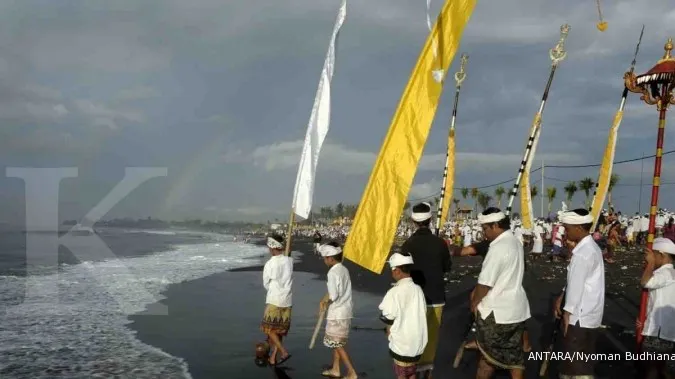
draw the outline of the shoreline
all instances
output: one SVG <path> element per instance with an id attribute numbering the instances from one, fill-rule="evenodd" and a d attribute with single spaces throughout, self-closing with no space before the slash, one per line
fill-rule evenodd
<path id="1" fill-rule="evenodd" d="M 249 267 L 237 268 L 186 283 L 170 285 L 163 295 L 167 298 L 160 303 L 173 307 L 191 307 L 191 316 L 211 312 L 207 307 L 212 306 L 209 295 L 202 299 L 178 300 L 183 289 L 195 285 L 194 292 L 214 290 L 219 303 L 238 303 L 242 300 L 235 297 L 251 294 L 239 311 L 221 304 L 216 307 L 227 315 L 212 316 L 217 320 L 247 324 L 242 339 L 244 346 L 230 346 L 227 352 L 235 358 L 214 363 L 187 352 L 181 355 L 181 343 L 169 343 L 158 334 L 166 332 L 152 324 L 163 320 L 139 321 L 139 316 L 129 317 L 133 321 L 130 325 L 140 340 L 184 359 L 195 379 L 211 377 L 200 375 L 206 371 L 214 375 L 225 375 L 231 367 L 241 365 L 252 366 L 254 342 L 262 339 L 258 326 L 264 296 L 260 276 L 263 264 L 255 264 Z M 462 364 L 457 370 L 452 367 L 454 356 L 461 341 L 461 334 L 468 319 L 468 296 L 475 283 L 480 267 L 481 259 L 477 257 L 453 258 L 453 267 L 446 286 L 446 306 L 444 310 L 435 366 L 436 377 L 470 378 L 475 376 L 475 352 L 467 351 Z M 641 253 L 635 251 L 617 253 L 617 263 L 605 266 L 607 283 L 604 322 L 611 328 L 603 330 L 598 340 L 597 353 L 626 353 L 620 349 L 632 350 L 634 337 L 620 332 L 631 329 L 636 315 L 639 291 L 635 277 L 642 269 Z M 314 255 L 312 240 L 300 238 L 293 242 L 294 271 L 299 279 L 294 284 L 293 324 L 288 340 L 295 350 L 288 367 L 298 367 L 315 353 L 307 351 L 305 338 L 316 322 L 316 303 L 324 292 L 327 269 L 321 259 Z M 564 280 L 566 263 L 550 263 L 542 257 L 535 260 L 529 258 L 524 283 L 530 304 L 532 317 L 527 322 L 534 353 L 541 352 L 548 344 L 553 322 L 550 310 L 554 293 L 559 291 Z M 385 269 L 382 275 L 376 275 L 346 260 L 351 275 L 353 290 L 361 297 L 368 298 L 368 308 L 361 311 L 369 317 L 364 317 L 355 310 L 355 324 L 366 323 L 367 327 L 380 326 L 377 320 L 377 305 L 393 281 Z M 597 369 L 598 378 L 614 378 L 627 375 L 634 370 L 633 362 L 599 362 Z M 376 333 L 371 337 L 374 345 L 369 351 L 375 361 L 380 361 L 388 343 Z M 389 377 L 389 364 L 366 371 L 369 378 Z M 528 360 L 525 378 L 538 378 L 540 361 Z M 191 336 L 185 338 L 192 344 L 209 346 L 212 342 Z M 357 370 L 362 371 L 358 363 L 369 362 L 368 357 L 355 356 L 352 351 L 352 358 L 357 362 Z M 557 377 L 556 362 L 551 360 L 548 378 Z M 228 286 L 240 281 L 245 288 L 233 292 Z M 256 376 L 244 376 L 240 378 L 265 378 L 272 375 L 257 371 Z M 264 247 L 264 240 L 251 240 L 250 244 Z M 354 342 L 366 332 L 353 332 Z M 259 259 L 263 262 L 268 256 L 263 248 Z M 305 378 L 289 371 L 286 377 Z M 320 347 L 321 354 L 326 355 L 326 350 Z M 355 295 L 355 303 L 362 301 Z"/>

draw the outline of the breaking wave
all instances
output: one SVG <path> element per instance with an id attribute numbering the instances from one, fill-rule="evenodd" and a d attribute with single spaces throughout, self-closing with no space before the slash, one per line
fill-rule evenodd
<path id="1" fill-rule="evenodd" d="M 61 266 L 58 274 L 25 277 L 5 276 L 0 277 L 0 361 L 0 378 L 125 378 L 144 379 L 148 378 L 179 379 L 191 378 L 185 361 L 139 341 L 132 330 L 126 327 L 130 322 L 127 316 L 141 312 L 162 312 L 162 309 L 145 310 L 147 306 L 164 299 L 160 294 L 168 285 L 196 279 L 233 268 L 254 265 L 260 263 L 250 258 L 262 255 L 262 248 L 241 243 L 232 243 L 230 236 L 211 236 L 221 241 L 192 245 L 178 245 L 173 250 L 148 256 Z"/>

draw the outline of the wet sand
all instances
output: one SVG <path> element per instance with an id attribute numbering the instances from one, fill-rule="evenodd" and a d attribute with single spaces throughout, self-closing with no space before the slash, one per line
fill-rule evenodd
<path id="1" fill-rule="evenodd" d="M 325 292 L 326 268 L 321 259 L 313 255 L 311 241 L 301 240 L 294 243 L 294 255 L 300 259 L 294 266 L 293 326 L 286 342 L 294 357 L 285 365 L 289 370 L 275 372 L 268 368 L 258 368 L 253 363 L 255 342 L 265 339 L 258 327 L 264 304 L 264 292 L 261 281 L 261 266 L 238 269 L 170 287 L 165 294 L 167 298 L 161 302 L 169 307 L 169 316 L 133 316 L 131 326 L 142 341 L 158 347 L 171 354 L 186 359 L 193 377 L 197 379 L 218 378 L 244 379 L 286 377 L 297 379 L 319 377 L 322 365 L 330 361 L 330 351 L 322 345 L 320 337 L 313 351 L 307 349 L 316 318 L 318 302 Z M 452 272 L 446 288 L 446 301 L 436 362 L 435 378 L 475 378 L 476 352 L 466 351 L 461 367 L 454 369 L 452 363 L 468 318 L 468 296 L 475 283 L 481 264 L 481 258 L 454 258 Z M 602 331 L 598 344 L 598 353 L 622 353 L 634 350 L 634 336 L 622 333 L 624 329 L 631 330 L 638 311 L 639 293 L 638 282 L 642 264 L 642 252 L 617 253 L 616 263 L 606 265 L 607 294 L 604 321 L 610 328 Z M 527 323 L 534 352 L 542 351 L 547 345 L 553 325 L 551 311 L 553 295 L 561 290 L 564 280 L 566 263 L 551 263 L 543 258 L 529 259 L 524 282 L 531 308 L 532 317 Z M 392 281 L 386 269 L 382 275 L 376 275 L 347 261 L 354 289 L 355 317 L 351 325 L 379 329 L 377 306 Z M 387 355 L 387 340 L 382 332 L 366 330 L 352 330 L 348 347 L 358 371 L 373 379 L 392 378 L 391 363 Z M 634 367 L 632 362 L 622 360 L 617 362 L 603 361 L 597 365 L 598 378 L 631 377 Z M 538 378 L 540 362 L 533 359 L 527 362 L 526 378 Z M 557 377 L 556 362 L 551 362 L 549 378 Z M 260 264 L 267 258 L 261 245 Z M 497 378 L 508 377 L 505 373 L 500 373 Z"/>

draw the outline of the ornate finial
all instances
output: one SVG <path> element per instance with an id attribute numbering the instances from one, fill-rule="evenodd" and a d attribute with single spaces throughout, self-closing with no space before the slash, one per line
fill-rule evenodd
<path id="1" fill-rule="evenodd" d="M 668 40 L 664 47 L 665 51 L 665 52 L 664 56 L 662 60 L 673 60 L 671 53 L 674 47 L 673 45 L 673 41 L 672 37 L 668 39 Z"/>
<path id="2" fill-rule="evenodd" d="M 550 50 L 549 54 L 552 61 L 553 61 L 552 65 L 557 65 L 558 63 L 566 58 L 567 52 L 564 50 L 565 46 L 565 42 L 570 30 L 570 25 L 566 24 L 561 26 L 560 33 L 561 36 L 559 41 L 554 48 Z"/>
<path id="3" fill-rule="evenodd" d="M 599 16 L 599 20 L 596 26 L 599 31 L 604 32 L 607 28 L 607 22 L 603 20 L 602 12 L 600 2 L 600 0 L 596 0 L 598 13 Z"/>
<path id="4" fill-rule="evenodd" d="M 463 81 L 465 80 L 466 76 L 465 70 L 468 60 L 468 55 L 464 53 L 461 56 L 461 60 L 460 69 L 459 71 L 455 73 L 454 77 L 456 81 L 456 87 L 460 87 Z"/>

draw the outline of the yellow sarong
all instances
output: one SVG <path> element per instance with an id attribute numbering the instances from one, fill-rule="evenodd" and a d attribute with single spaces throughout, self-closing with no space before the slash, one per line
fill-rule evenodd
<path id="1" fill-rule="evenodd" d="M 442 316 L 444 306 L 427 306 L 426 316 L 428 336 L 428 341 L 424 351 L 418 363 L 417 370 L 420 371 L 425 371 L 433 369 L 438 342 Z"/>

